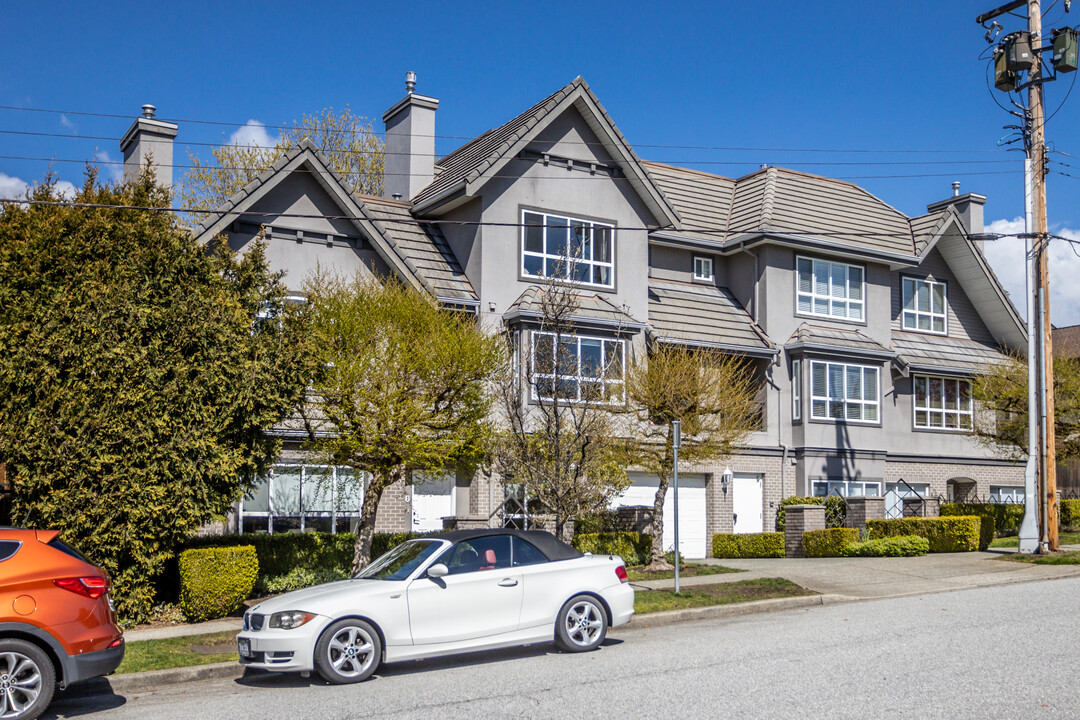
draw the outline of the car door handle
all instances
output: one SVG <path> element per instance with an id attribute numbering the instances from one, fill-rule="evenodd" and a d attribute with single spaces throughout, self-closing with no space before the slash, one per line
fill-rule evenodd
<path id="1" fill-rule="evenodd" d="M 513 587 L 518 585 L 518 580 L 511 578 L 506 578 L 497 583 L 501 587 Z"/>

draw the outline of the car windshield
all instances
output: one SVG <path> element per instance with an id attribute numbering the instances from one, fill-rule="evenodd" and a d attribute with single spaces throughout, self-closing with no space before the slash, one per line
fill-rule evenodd
<path id="1" fill-rule="evenodd" d="M 354 576 L 359 579 L 402 580 L 406 579 L 424 562 L 442 546 L 439 542 L 425 540 L 413 540 L 400 545 L 381 556 Z"/>

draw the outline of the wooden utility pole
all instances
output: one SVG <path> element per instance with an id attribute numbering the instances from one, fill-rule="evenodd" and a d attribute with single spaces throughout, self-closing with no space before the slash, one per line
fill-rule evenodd
<path id="1" fill-rule="evenodd" d="M 1040 413 L 1039 431 L 1040 437 L 1041 542 L 1040 549 L 1058 550 L 1058 514 L 1056 494 L 1056 449 L 1054 403 L 1052 333 L 1049 284 L 1049 241 L 1045 183 L 1047 168 L 1044 121 L 1041 54 L 1034 49 L 1043 45 L 1040 0 L 1028 0 L 1028 25 L 1033 51 L 1033 64 L 1029 73 L 1028 108 L 1031 121 L 1030 142 L 1033 164 L 1034 218 L 1037 299 L 1040 316 L 1039 330 L 1042 337 L 1039 346 L 1039 360 L 1041 375 L 1039 399 Z"/>

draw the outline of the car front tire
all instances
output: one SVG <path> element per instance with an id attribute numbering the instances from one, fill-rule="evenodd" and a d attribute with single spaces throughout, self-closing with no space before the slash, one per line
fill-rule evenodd
<path id="1" fill-rule="evenodd" d="M 351 618 L 347 618 L 334 623 L 325 630 L 316 644 L 314 662 L 316 669 L 323 678 L 332 684 L 347 684 L 363 681 L 372 675 L 381 662 L 382 650 L 380 636 L 372 625 L 362 620 Z"/>
<path id="2" fill-rule="evenodd" d="M 601 644 L 606 636 L 608 620 L 602 603 L 591 595 L 578 595 L 567 601 L 560 610 L 556 622 L 555 643 L 565 652 L 581 652 L 593 650 Z"/>
<path id="3" fill-rule="evenodd" d="M 38 717 L 48 706 L 54 694 L 56 681 L 55 668 L 46 654 L 37 646 L 25 641 L 14 639 L 1 639 L 0 644 L 0 717 L 16 720 L 31 720 Z"/>

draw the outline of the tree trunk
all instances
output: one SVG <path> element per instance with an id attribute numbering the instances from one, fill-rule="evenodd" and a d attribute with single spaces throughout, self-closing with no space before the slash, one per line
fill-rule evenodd
<path id="1" fill-rule="evenodd" d="M 658 490 L 654 499 L 652 523 L 649 531 L 652 539 L 651 552 L 651 557 L 646 569 L 650 571 L 671 570 L 675 567 L 666 561 L 663 545 L 663 509 L 669 481 L 666 476 L 659 476 Z"/>
<path id="2" fill-rule="evenodd" d="M 378 506 L 383 490 L 397 479 L 398 474 L 393 471 L 373 473 L 372 481 L 365 493 L 355 544 L 351 571 L 351 575 L 355 575 L 371 561 L 371 549 L 374 533 Z"/>

